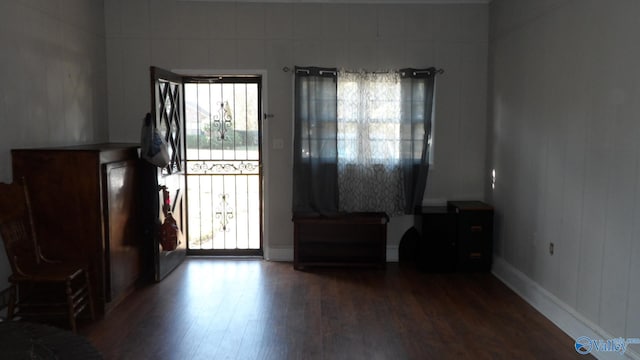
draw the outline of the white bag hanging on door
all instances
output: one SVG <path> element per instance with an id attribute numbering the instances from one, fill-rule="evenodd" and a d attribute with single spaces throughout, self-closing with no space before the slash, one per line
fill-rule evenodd
<path id="1" fill-rule="evenodd" d="M 143 123 L 141 134 L 141 157 L 150 163 L 158 167 L 163 168 L 167 166 L 170 162 L 170 157 L 168 151 L 168 145 L 166 141 L 162 136 L 158 129 L 153 126 L 150 113 L 147 113 Z"/>

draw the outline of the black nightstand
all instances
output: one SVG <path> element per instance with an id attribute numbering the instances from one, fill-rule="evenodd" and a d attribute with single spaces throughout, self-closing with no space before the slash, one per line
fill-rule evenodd
<path id="1" fill-rule="evenodd" d="M 416 215 L 415 224 L 420 234 L 420 240 L 418 244 L 416 260 L 418 269 L 429 272 L 478 271 L 490 271 L 492 262 L 493 222 L 493 207 L 480 201 L 449 201 L 446 207 L 416 207 Z"/>
<path id="2" fill-rule="evenodd" d="M 457 245 L 457 260 L 456 269 L 462 271 L 490 271 L 492 262 L 493 224 L 493 218 L 494 210 L 492 206 L 479 201 L 449 201 L 447 204 L 448 211 L 456 214 L 456 233 L 455 237 Z"/>

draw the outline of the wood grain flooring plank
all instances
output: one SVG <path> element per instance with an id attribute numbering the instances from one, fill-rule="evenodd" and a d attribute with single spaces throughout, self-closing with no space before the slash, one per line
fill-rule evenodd
<path id="1" fill-rule="evenodd" d="M 387 264 L 386 269 L 314 268 L 303 271 L 294 271 L 291 264 L 243 259 L 190 258 L 160 283 L 147 285 L 137 290 L 104 318 L 79 330 L 103 353 L 105 359 L 152 359 L 156 360 L 221 359 L 310 360 L 363 359 L 589 359 L 573 350 L 574 341 L 489 273 L 426 274 L 400 264 Z"/>

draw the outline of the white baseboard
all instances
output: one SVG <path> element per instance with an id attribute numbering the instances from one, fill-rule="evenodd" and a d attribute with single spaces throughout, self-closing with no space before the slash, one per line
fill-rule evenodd
<path id="1" fill-rule="evenodd" d="M 292 246 L 285 246 L 283 247 L 268 247 L 265 252 L 265 259 L 271 261 L 292 262 L 294 258 L 294 252 Z"/>
<path id="2" fill-rule="evenodd" d="M 399 245 L 388 245 L 386 251 L 386 262 L 399 262 Z"/>
<path id="3" fill-rule="evenodd" d="M 574 309 L 559 299 L 500 257 L 494 255 L 492 273 L 516 293 L 573 339 L 576 339 L 582 336 L 586 336 L 592 339 L 601 339 L 605 340 L 615 338 L 580 314 Z M 609 352 L 601 352 L 594 351 L 590 354 L 599 359 L 629 359 L 640 360 L 640 354 L 634 350 L 628 348 L 623 358 L 619 353 Z M 631 345 L 637 348 L 639 345 Z"/>
<path id="4" fill-rule="evenodd" d="M 271 261 L 292 262 L 294 257 L 293 247 L 283 246 L 285 247 L 268 247 L 265 252 L 265 259 Z M 386 251 L 386 262 L 399 262 L 398 245 L 388 245 Z"/>

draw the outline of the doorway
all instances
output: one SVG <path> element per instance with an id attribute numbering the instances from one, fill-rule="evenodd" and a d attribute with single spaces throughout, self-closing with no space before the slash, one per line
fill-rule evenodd
<path id="1" fill-rule="evenodd" d="M 186 173 L 187 185 L 187 252 L 191 255 L 229 255 L 233 256 L 262 255 L 262 212 L 261 97 L 262 80 L 260 76 L 233 76 L 193 77 L 184 80 L 185 103 Z"/>

